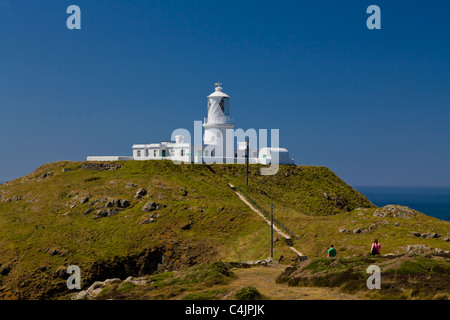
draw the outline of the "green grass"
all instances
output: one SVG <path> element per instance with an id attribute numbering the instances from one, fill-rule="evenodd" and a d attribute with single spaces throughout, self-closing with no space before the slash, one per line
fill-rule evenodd
<path id="1" fill-rule="evenodd" d="M 250 287 L 245 287 L 238 290 L 235 295 L 235 299 L 240 300 L 266 300 L 266 297 L 259 292 L 255 287 L 249 286 Z"/>
<path id="2" fill-rule="evenodd" d="M 420 257 L 416 257 L 415 261 L 404 261 L 398 269 L 389 270 L 389 272 L 399 274 L 424 274 L 433 273 L 442 274 L 450 276 L 450 265 L 442 261 L 433 260 L 422 257 L 418 256 Z"/>
<path id="3" fill-rule="evenodd" d="M 0 265 L 13 265 L 8 276 L 0 276 L 0 280 L 6 289 L 1 295 L 22 298 L 48 298 L 47 292 L 57 292 L 56 288 L 64 285 L 64 281 L 53 276 L 59 266 L 79 265 L 85 278 L 89 279 L 90 269 L 97 261 L 109 261 L 117 257 L 130 257 L 150 248 L 173 246 L 173 249 L 165 249 L 175 271 L 197 264 L 207 264 L 218 260 L 229 261 L 263 260 L 268 256 L 270 230 L 266 223 L 243 203 L 228 186 L 229 181 L 244 190 L 263 207 L 269 210 L 271 202 L 275 204 L 275 215 L 279 221 L 293 230 L 295 247 L 310 257 L 325 257 L 329 245 L 334 243 L 339 259 L 367 253 L 374 238 L 380 239 L 383 253 L 401 251 L 408 244 L 414 243 L 450 250 L 450 243 L 437 239 L 413 238 L 407 234 L 412 231 L 425 232 L 433 231 L 445 235 L 449 232 L 449 223 L 422 215 L 410 220 L 373 217 L 374 205 L 327 168 L 310 166 L 280 166 L 279 172 L 273 176 L 260 176 L 261 165 L 250 165 L 249 187 L 245 188 L 245 165 L 176 165 L 169 161 L 131 161 L 117 162 L 122 166 L 114 171 L 100 171 L 81 169 L 82 162 L 63 161 L 44 165 L 29 175 L 0 185 Z M 105 209 L 105 199 L 127 199 L 131 205 L 114 216 L 94 219 L 98 209 Z M 215 273 L 207 275 L 199 269 L 179 281 L 220 282 L 223 275 Z M 139 224 L 152 213 L 142 213 L 141 208 L 151 200 L 161 205 L 155 223 Z M 379 226 L 370 232 L 358 235 L 338 233 L 341 226 L 352 230 L 357 227 L 366 227 L 375 222 Z M 275 244 L 275 258 L 293 255 L 280 238 Z M 155 280 L 155 286 L 166 287 L 165 282 L 175 286 L 175 276 L 166 275 L 165 279 Z M 50 256 L 45 252 L 49 248 L 69 252 L 64 256 Z M 142 187 L 149 193 L 140 199 L 133 198 L 137 190 Z M 131 181 L 138 188 L 128 189 L 124 186 Z M 189 221 L 193 223 L 190 230 L 182 229 Z M 90 200 L 82 205 L 79 201 L 82 196 Z M 41 179 L 45 172 L 53 172 L 51 176 Z M 21 290 L 12 291 L 22 283 L 26 283 Z M 47 271 L 38 271 L 39 266 L 47 266 Z M 381 220 L 389 221 L 388 225 L 379 224 Z M 393 222 L 401 222 L 400 227 L 394 227 Z M 63 173 L 64 168 L 72 170 Z M 342 202 L 339 206 L 336 199 Z"/>

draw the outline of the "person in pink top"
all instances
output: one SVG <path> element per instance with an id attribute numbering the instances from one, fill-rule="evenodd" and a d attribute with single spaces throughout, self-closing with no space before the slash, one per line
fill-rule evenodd
<path id="1" fill-rule="evenodd" d="M 373 244 L 372 245 L 371 250 L 371 254 L 373 255 L 380 254 L 381 245 L 379 244 L 377 239 L 375 239 Z"/>

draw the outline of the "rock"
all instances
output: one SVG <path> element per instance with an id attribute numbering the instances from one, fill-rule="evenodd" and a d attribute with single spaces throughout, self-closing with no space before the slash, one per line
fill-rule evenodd
<path id="1" fill-rule="evenodd" d="M 49 249 L 47 253 L 51 256 L 60 255 L 62 254 L 62 252 L 56 249 Z"/>
<path id="2" fill-rule="evenodd" d="M 432 233 L 430 236 L 430 238 L 438 238 L 443 236 L 441 235 L 436 233 Z"/>
<path id="3" fill-rule="evenodd" d="M 149 218 L 144 220 L 139 224 L 147 224 L 152 223 L 157 221 L 153 218 Z"/>
<path id="4" fill-rule="evenodd" d="M 399 227 L 400 225 L 400 223 L 394 223 L 395 228 L 396 227 Z"/>
<path id="5" fill-rule="evenodd" d="M 80 200 L 80 204 L 83 204 L 88 202 L 89 200 L 89 198 L 87 197 L 81 197 Z"/>
<path id="6" fill-rule="evenodd" d="M 180 228 L 183 230 L 187 230 L 191 229 L 192 225 L 192 221 L 188 221 L 190 222 Z"/>
<path id="7" fill-rule="evenodd" d="M 116 215 L 120 213 L 121 211 L 119 209 L 113 208 L 115 209 L 108 209 L 107 211 L 107 215 L 108 217 Z"/>
<path id="8" fill-rule="evenodd" d="M 63 168 L 62 171 L 63 173 L 71 171 L 73 169 L 67 168 Z"/>
<path id="9" fill-rule="evenodd" d="M 416 211 L 405 206 L 395 205 L 387 205 L 374 211 L 373 216 L 382 217 L 397 217 L 405 219 L 409 219 L 414 216 L 418 216 L 416 215 L 420 214 Z"/>
<path id="10" fill-rule="evenodd" d="M 72 300 L 86 300 L 92 298 L 92 296 L 85 290 L 81 291 L 77 293 L 74 293 L 72 296 Z"/>
<path id="11" fill-rule="evenodd" d="M 423 233 L 422 235 L 421 233 L 421 238 L 429 238 L 430 236 L 430 234 L 428 233 Z"/>
<path id="12" fill-rule="evenodd" d="M 445 237 L 443 238 L 442 239 L 442 240 L 447 242 L 450 241 L 450 238 L 449 237 Z"/>
<path id="13" fill-rule="evenodd" d="M 119 207 L 122 208 L 126 208 L 130 206 L 130 205 L 129 201 L 128 201 L 124 199 L 120 199 L 119 202 Z"/>
<path id="14" fill-rule="evenodd" d="M 96 162 L 83 162 L 81 166 L 82 169 L 92 170 L 101 171 L 113 171 L 119 169 L 122 165 L 111 162 L 106 163 Z"/>
<path id="15" fill-rule="evenodd" d="M 445 251 L 442 249 L 435 248 L 435 252 L 439 254 L 443 254 Z"/>
<path id="16" fill-rule="evenodd" d="M 336 208 L 347 210 L 345 211 L 350 211 L 350 207 L 346 206 L 345 202 L 336 195 L 335 194 L 327 193 L 323 193 L 323 195 L 326 199 L 331 201 L 332 203 L 333 201 L 333 206 L 338 207 Z"/>
<path id="17" fill-rule="evenodd" d="M 12 268 L 11 269 L 11 265 L 7 265 L 7 266 L 0 267 L 0 275 L 5 276 L 7 276 L 10 272 Z"/>
<path id="18" fill-rule="evenodd" d="M 54 276 L 62 279 L 66 279 L 70 276 L 67 273 L 67 268 L 64 266 L 59 266 L 54 275 Z"/>
<path id="19" fill-rule="evenodd" d="M 421 237 L 421 234 L 418 232 L 411 232 L 410 235 L 417 237 Z"/>
<path id="20" fill-rule="evenodd" d="M 275 262 L 273 258 L 271 257 L 269 257 L 264 260 L 266 263 L 274 263 Z"/>
<path id="21" fill-rule="evenodd" d="M 359 228 L 353 230 L 353 234 L 358 234 L 362 232 L 363 231 Z"/>
<path id="22" fill-rule="evenodd" d="M 130 277 L 127 278 L 124 282 L 124 283 L 126 282 L 130 282 L 137 285 L 144 285 L 148 283 L 146 282 L 148 282 L 146 278 L 142 277 L 138 278 L 134 278 L 130 276 Z"/>
<path id="23" fill-rule="evenodd" d="M 137 185 L 133 183 L 130 182 L 126 184 L 125 187 L 125 188 L 129 189 L 137 187 Z"/>
<path id="24" fill-rule="evenodd" d="M 107 208 L 115 207 L 119 207 L 120 203 L 120 200 L 118 199 L 114 199 L 109 201 L 108 201 L 106 205 Z"/>
<path id="25" fill-rule="evenodd" d="M 47 268 L 46 266 L 40 266 L 38 269 L 39 271 L 44 272 L 48 269 Z"/>
<path id="26" fill-rule="evenodd" d="M 146 212 L 148 212 L 156 210 L 160 207 L 159 206 L 157 203 L 153 202 L 150 202 L 146 204 L 142 207 L 141 211 Z"/>
<path id="27" fill-rule="evenodd" d="M 107 217 L 108 215 L 108 211 L 102 210 L 98 210 L 97 212 L 97 216 L 100 217 Z"/>
<path id="28" fill-rule="evenodd" d="M 406 251 L 411 254 L 421 253 L 425 253 L 433 251 L 431 250 L 433 249 L 425 245 L 419 244 L 415 244 L 413 245 L 407 245 L 407 247 Z"/>
<path id="29" fill-rule="evenodd" d="M 351 232 L 349 230 L 341 227 L 340 226 L 339 231 L 340 233 L 349 232 Z"/>
<path id="30" fill-rule="evenodd" d="M 134 198 L 137 199 L 138 199 L 147 194 L 147 192 L 144 188 L 140 188 L 136 193 L 136 194 Z"/>
<path id="31" fill-rule="evenodd" d="M 111 208 L 115 207 L 122 208 L 126 208 L 131 205 L 130 204 L 129 201 L 128 201 L 124 199 L 115 199 L 108 201 L 106 205 L 107 208 Z"/>
<path id="32" fill-rule="evenodd" d="M 53 175 L 53 172 L 47 172 L 43 174 L 42 174 L 40 178 L 42 180 Z"/>
<path id="33" fill-rule="evenodd" d="M 118 278 L 114 278 L 112 279 L 108 279 L 104 281 L 105 286 L 107 284 L 112 284 L 121 283 L 122 281 Z"/>
<path id="34" fill-rule="evenodd" d="M 95 298 L 103 289 L 105 285 L 105 282 L 97 281 L 96 281 L 86 290 L 87 292 L 88 299 L 93 298 Z"/>

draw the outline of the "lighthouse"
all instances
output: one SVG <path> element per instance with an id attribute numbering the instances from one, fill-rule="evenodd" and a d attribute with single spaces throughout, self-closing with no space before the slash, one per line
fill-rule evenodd
<path id="1" fill-rule="evenodd" d="M 200 134 L 203 125 L 203 142 L 199 141 L 192 145 L 190 132 L 185 136 L 180 134 L 173 135 L 174 140 L 168 141 L 162 141 L 158 143 L 136 144 L 132 145 L 132 156 L 88 156 L 87 161 L 109 161 L 132 160 L 171 160 L 180 163 L 243 163 L 247 157 L 249 163 L 272 164 L 272 159 L 275 159 L 276 164 L 295 164 L 294 160 L 290 158 L 288 150 L 283 148 L 278 148 L 278 143 L 274 146 L 268 147 L 264 144 L 257 147 L 257 141 L 256 140 L 253 147 L 250 139 L 247 153 L 247 145 L 246 138 L 253 132 L 257 140 L 257 134 L 255 129 L 249 129 L 245 132 L 241 129 L 234 130 L 234 126 L 232 118 L 230 118 L 230 96 L 223 92 L 223 88 L 221 83 L 216 83 L 214 92 L 207 96 L 207 116 L 200 127 L 201 121 L 194 121 L 194 124 L 199 124 Z M 234 139 L 236 139 L 237 148 L 235 148 Z M 232 141 L 226 141 L 227 138 Z"/>
<path id="2" fill-rule="evenodd" d="M 207 97 L 207 103 L 208 117 L 204 119 L 203 126 L 205 130 L 204 135 L 204 144 L 211 145 L 218 145 L 220 144 L 225 145 L 226 131 L 228 129 L 233 129 L 234 125 L 232 120 L 230 117 L 230 97 L 222 91 L 223 89 L 220 83 L 216 83 L 215 91 Z"/>

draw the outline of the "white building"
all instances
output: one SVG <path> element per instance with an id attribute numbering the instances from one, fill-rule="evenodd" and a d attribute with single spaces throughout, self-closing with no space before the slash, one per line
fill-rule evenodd
<path id="1" fill-rule="evenodd" d="M 132 146 L 133 156 L 88 156 L 87 161 L 108 161 L 131 160 L 169 160 L 190 163 L 245 163 L 247 148 L 247 143 L 244 137 L 240 137 L 242 141 L 236 141 L 236 147 L 234 142 L 235 138 L 239 139 L 238 135 L 234 136 L 234 125 L 230 115 L 230 97 L 224 93 L 220 84 L 216 84 L 215 92 L 208 96 L 208 117 L 204 119 L 203 124 L 204 131 L 203 136 L 203 143 L 196 145 L 191 143 L 190 138 L 186 139 L 184 135 L 175 135 L 175 142 L 169 141 L 163 141 L 159 143 L 145 144 L 136 144 Z M 272 159 L 278 159 L 278 164 L 294 164 L 294 160 L 290 158 L 288 150 L 283 148 L 262 146 L 258 147 L 255 140 L 249 139 L 249 163 L 271 164 Z M 231 135 L 231 140 L 227 140 Z"/>

